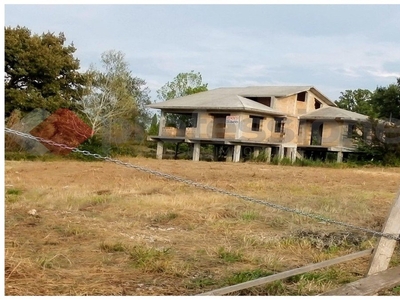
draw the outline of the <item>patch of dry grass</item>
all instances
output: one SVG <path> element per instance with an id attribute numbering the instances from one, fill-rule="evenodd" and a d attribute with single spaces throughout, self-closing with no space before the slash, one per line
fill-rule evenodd
<path id="1" fill-rule="evenodd" d="M 372 247 L 376 239 L 355 231 L 346 236 L 344 228 L 335 226 L 224 195 L 214 193 L 109 163 L 64 161 L 39 162 L 7 161 L 5 165 L 6 180 L 5 211 L 5 295 L 192 295 L 263 275 L 282 271 Z M 386 168 L 335 169 L 281 166 L 251 163 L 219 163 L 145 159 L 141 158 L 122 158 L 132 163 L 286 206 L 323 215 L 333 219 L 373 229 L 380 230 L 397 191 L 400 177 L 400 170 Z M 368 259 L 361 259 L 339 266 L 240 292 L 249 295 L 308 295 L 317 294 L 362 276 L 368 265 Z M 27 213 L 34 208 L 37 214 Z M 397 253 L 393 261 L 400 261 Z"/>

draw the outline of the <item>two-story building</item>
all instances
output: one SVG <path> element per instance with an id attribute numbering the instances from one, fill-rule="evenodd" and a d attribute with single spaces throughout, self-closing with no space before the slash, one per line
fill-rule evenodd
<path id="1" fill-rule="evenodd" d="M 148 107 L 161 110 L 159 133 L 157 136 L 150 136 L 149 140 L 157 142 L 157 158 L 162 159 L 164 142 L 187 143 L 193 147 L 192 157 L 196 162 L 200 158 L 200 144 L 214 145 L 215 151 L 215 156 L 224 156 L 227 161 L 237 162 L 250 155 L 256 156 L 263 152 L 266 157 L 270 159 L 274 156 L 281 158 L 288 157 L 293 161 L 298 157 L 302 157 L 307 153 L 317 151 L 321 153 L 337 152 L 337 160 L 342 161 L 343 153 L 356 151 L 353 136 L 357 123 L 368 121 L 367 116 L 338 108 L 333 102 L 312 86 L 261 86 L 262 87 L 226 88 L 220 88 L 162 102 L 149 105 Z M 182 122 L 173 126 L 167 126 L 165 117 L 169 114 L 184 116 L 188 122 Z"/>

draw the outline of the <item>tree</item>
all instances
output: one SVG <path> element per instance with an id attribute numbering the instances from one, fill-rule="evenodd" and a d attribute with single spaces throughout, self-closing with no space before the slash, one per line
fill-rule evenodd
<path id="1" fill-rule="evenodd" d="M 151 104 L 150 89 L 146 85 L 146 81 L 137 77 L 133 77 L 135 78 L 131 78 L 129 86 L 133 95 L 134 96 L 137 108 L 137 118 L 136 122 L 144 129 L 148 127 L 151 121 L 152 117 L 147 105 Z"/>
<path id="2" fill-rule="evenodd" d="M 5 116 L 8 117 L 14 109 L 19 109 L 23 114 L 37 108 L 41 108 L 53 112 L 59 108 L 74 108 L 74 103 L 78 96 L 84 80 L 83 76 L 78 72 L 79 66 L 79 60 L 73 57 L 76 48 L 72 45 L 64 46 L 66 39 L 62 32 L 57 36 L 53 33 L 44 33 L 40 36 L 36 34 L 32 35 L 28 28 L 17 26 L 16 28 L 6 27 L 5 30 Z"/>
<path id="3" fill-rule="evenodd" d="M 103 71 L 97 69 L 92 65 L 85 75 L 88 79 L 85 92 L 78 102 L 80 111 L 85 115 L 92 128 L 94 134 L 103 131 L 102 133 L 113 126 L 118 126 L 124 130 L 124 123 L 128 122 L 133 126 L 135 122 L 143 126 L 149 117 L 145 105 L 150 104 L 149 89 L 144 87 L 145 81 L 137 77 L 133 77 L 122 52 L 113 50 L 102 53 L 101 57 Z M 131 131 L 135 131 L 134 127 Z"/>
<path id="4" fill-rule="evenodd" d="M 368 90 L 364 89 L 359 89 L 355 90 L 347 90 L 343 93 L 342 91 L 339 100 L 335 101 L 338 107 L 344 109 L 370 116 L 374 115 L 374 112 L 371 101 L 372 92 Z"/>
<path id="5" fill-rule="evenodd" d="M 397 84 L 391 84 L 387 87 L 377 87 L 373 94 L 371 98 L 371 102 L 374 108 L 377 112 L 379 118 L 394 119 L 400 120 L 400 78 L 397 79 Z"/>
<path id="6" fill-rule="evenodd" d="M 159 123 L 158 119 L 157 114 L 154 114 L 152 118 L 150 126 L 148 130 L 148 135 L 158 135 L 159 131 Z"/>
<path id="7" fill-rule="evenodd" d="M 160 100 L 165 101 L 201 92 L 209 90 L 207 89 L 208 84 L 202 82 L 202 75 L 198 72 L 196 73 L 192 70 L 191 72 L 185 73 L 180 73 L 170 82 L 168 82 L 157 91 L 158 97 Z M 166 123 L 170 125 L 174 126 L 178 128 L 181 127 L 192 126 L 191 121 L 191 117 L 186 115 L 166 114 Z"/>
<path id="8" fill-rule="evenodd" d="M 397 84 L 391 84 L 387 87 L 379 87 L 372 93 L 369 101 L 373 112 L 370 115 L 370 122 L 364 125 L 363 131 L 368 133 L 366 139 L 361 137 L 358 138 L 359 144 L 359 150 L 363 153 L 365 157 L 382 163 L 386 165 L 400 165 L 400 81 L 400 77 L 397 81 Z"/>

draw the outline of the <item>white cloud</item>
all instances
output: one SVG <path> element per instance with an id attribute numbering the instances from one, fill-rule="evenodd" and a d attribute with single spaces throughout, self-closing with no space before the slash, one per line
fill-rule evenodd
<path id="1" fill-rule="evenodd" d="M 387 78 L 387 77 L 400 78 L 400 72 L 387 72 L 383 70 L 379 70 L 375 71 L 367 71 L 374 76 L 378 77 L 382 77 Z"/>

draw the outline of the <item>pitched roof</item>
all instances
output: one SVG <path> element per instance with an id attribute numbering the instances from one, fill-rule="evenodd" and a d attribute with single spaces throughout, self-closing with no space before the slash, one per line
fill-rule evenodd
<path id="1" fill-rule="evenodd" d="M 219 110 L 234 110 L 260 112 L 279 115 L 283 115 L 283 113 L 266 106 L 255 101 L 251 100 L 245 97 L 274 97 L 278 98 L 288 96 L 305 91 L 311 90 L 326 101 L 328 104 L 335 105 L 335 104 L 312 86 L 258 86 L 254 87 L 244 87 L 220 88 L 182 97 L 149 105 L 147 107 L 159 109 L 196 109 Z"/>
<path id="2" fill-rule="evenodd" d="M 316 110 L 307 114 L 302 115 L 301 114 L 300 119 L 319 119 L 334 120 L 336 119 L 356 121 L 364 121 L 368 120 L 368 116 L 350 111 L 338 108 L 339 107 L 325 107 Z"/>

